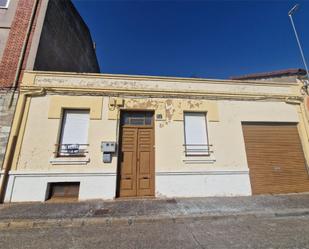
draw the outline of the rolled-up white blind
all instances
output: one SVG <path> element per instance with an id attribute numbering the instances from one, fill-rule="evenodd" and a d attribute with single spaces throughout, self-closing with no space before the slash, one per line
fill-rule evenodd
<path id="1" fill-rule="evenodd" d="M 63 144 L 87 144 L 88 142 L 88 137 L 89 115 L 89 111 L 85 110 L 65 110 L 64 113 L 62 130 L 60 143 Z"/>
<path id="2" fill-rule="evenodd" d="M 184 112 L 185 132 L 186 154 L 189 155 L 201 155 L 208 154 L 208 144 L 207 133 L 206 118 L 206 114 L 204 113 L 194 113 L 186 112 L 185 114 Z"/>
<path id="3" fill-rule="evenodd" d="M 8 6 L 9 0 L 0 0 L 0 7 L 7 8 Z"/>

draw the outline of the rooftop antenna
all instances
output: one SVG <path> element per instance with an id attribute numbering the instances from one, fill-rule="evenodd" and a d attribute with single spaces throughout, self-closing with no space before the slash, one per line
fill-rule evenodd
<path id="1" fill-rule="evenodd" d="M 300 5 L 298 4 L 296 4 L 288 13 L 288 15 L 290 19 L 294 32 L 297 42 L 301 55 L 304 65 L 305 66 L 306 74 L 308 81 L 304 83 L 305 90 L 307 90 L 309 83 L 309 78 L 308 69 L 305 58 L 302 48 L 295 25 L 293 19 L 293 14 L 298 10 Z"/>

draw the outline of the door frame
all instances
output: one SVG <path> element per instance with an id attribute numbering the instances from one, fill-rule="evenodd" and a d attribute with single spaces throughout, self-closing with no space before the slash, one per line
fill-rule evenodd
<path id="1" fill-rule="evenodd" d="M 156 186 L 155 181 L 156 177 L 155 156 L 155 143 L 156 145 L 155 138 L 155 110 L 151 109 L 119 109 L 120 113 L 118 123 L 119 123 L 118 128 L 118 132 L 119 136 L 118 137 L 117 156 L 117 160 L 116 181 L 116 187 L 115 198 L 117 199 L 121 198 L 122 199 L 132 199 L 137 198 L 135 199 L 144 198 L 155 198 L 155 192 Z M 123 113 L 127 113 L 125 112 L 149 112 L 153 114 L 152 117 L 152 121 L 151 125 L 127 125 L 124 127 L 131 128 L 149 128 L 151 127 L 153 131 L 153 189 L 152 194 L 151 196 L 147 196 L 125 197 L 120 197 L 120 186 L 121 166 L 121 162 L 120 160 L 122 148 L 121 149 L 122 137 L 122 127 L 121 120 Z"/>

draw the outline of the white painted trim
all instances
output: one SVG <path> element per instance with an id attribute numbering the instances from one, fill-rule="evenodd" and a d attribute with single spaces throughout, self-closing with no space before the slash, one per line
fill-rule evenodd
<path id="1" fill-rule="evenodd" d="M 162 172 L 156 174 L 156 197 L 165 197 L 169 198 L 176 197 L 196 197 L 219 196 L 246 196 L 251 195 L 251 186 L 248 171 L 217 171 L 211 172 Z"/>
<path id="2" fill-rule="evenodd" d="M 59 172 L 61 171 L 49 172 L 11 171 L 9 174 L 9 179 L 5 196 L 5 202 L 41 201 L 40 202 L 45 201 L 48 193 L 48 184 L 55 182 L 80 182 L 79 196 L 79 200 L 100 199 L 112 199 L 115 197 L 116 189 L 116 172 L 99 172 L 101 171 L 93 172 Z"/>
<path id="3" fill-rule="evenodd" d="M 216 160 L 214 159 L 185 159 L 182 161 L 186 164 L 212 164 L 216 162 Z"/>
<path id="4" fill-rule="evenodd" d="M 212 171 L 194 171 L 170 172 L 156 172 L 156 176 L 167 176 L 172 175 L 170 176 L 178 175 L 182 175 L 180 176 L 187 175 L 248 175 L 249 173 L 249 168 L 248 170 L 236 171 L 235 170 L 231 171 L 226 170 Z"/>
<path id="5" fill-rule="evenodd" d="M 87 172 L 65 172 L 57 171 L 53 172 L 49 171 L 36 172 L 32 171 L 11 171 L 10 170 L 9 175 L 16 176 L 32 176 L 30 177 L 36 176 L 38 177 L 45 176 L 43 177 L 66 176 L 116 176 L 117 174 L 113 172 L 103 172 L 99 171 Z M 249 169 L 247 170 L 224 170 L 202 171 L 185 171 L 159 172 L 154 173 L 159 176 L 178 175 L 226 175 L 249 174 Z"/>
<path id="6" fill-rule="evenodd" d="M 5 197 L 5 202 L 41 201 L 45 201 L 48 189 L 48 184 L 52 182 L 80 182 L 79 200 L 100 199 L 111 199 L 115 198 L 117 174 L 116 172 L 106 172 L 95 170 L 88 172 L 63 172 L 59 171 L 10 171 L 8 184 Z M 156 197 L 194 197 L 217 196 L 228 196 L 251 195 L 251 189 L 249 175 L 249 169 L 243 168 L 240 170 L 224 170 L 192 171 L 162 172 L 156 172 Z"/>
<path id="7" fill-rule="evenodd" d="M 65 157 L 61 157 L 57 158 L 51 158 L 49 162 L 53 165 L 85 165 L 90 162 L 90 158 L 88 157 L 82 158 L 74 157 L 63 158 Z"/>
<path id="8" fill-rule="evenodd" d="M 46 177 L 50 177 L 59 176 L 68 177 L 73 176 L 71 177 L 80 176 L 115 176 L 118 174 L 114 172 L 113 172 L 91 171 L 93 172 L 73 172 L 51 171 L 43 171 L 39 172 L 35 171 L 11 171 L 10 170 L 9 175 L 16 176 L 22 176 L 39 177 L 43 176 Z M 245 170 L 220 170 L 198 171 L 171 171 L 167 172 L 165 171 L 159 172 L 154 173 L 159 176 L 178 175 L 226 175 L 249 174 L 249 169 Z"/>
<path id="9" fill-rule="evenodd" d="M 116 173 L 112 172 L 102 172 L 98 171 L 90 172 L 68 172 L 54 171 L 56 172 L 51 171 L 47 172 L 41 171 L 43 172 L 25 171 L 10 171 L 9 174 L 11 176 L 21 176 L 28 177 L 26 176 L 33 177 L 60 177 L 58 176 L 65 177 L 70 177 L 95 176 L 116 176 Z"/>

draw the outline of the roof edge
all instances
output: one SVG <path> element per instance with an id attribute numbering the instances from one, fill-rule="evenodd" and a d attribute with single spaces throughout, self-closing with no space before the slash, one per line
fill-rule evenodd
<path id="1" fill-rule="evenodd" d="M 306 75 L 306 70 L 299 68 L 291 68 L 289 69 L 279 70 L 267 72 L 258 73 L 242 75 L 243 76 L 233 76 L 228 79 L 235 80 L 260 79 L 265 78 L 269 78 L 287 76 L 302 75 Z"/>

